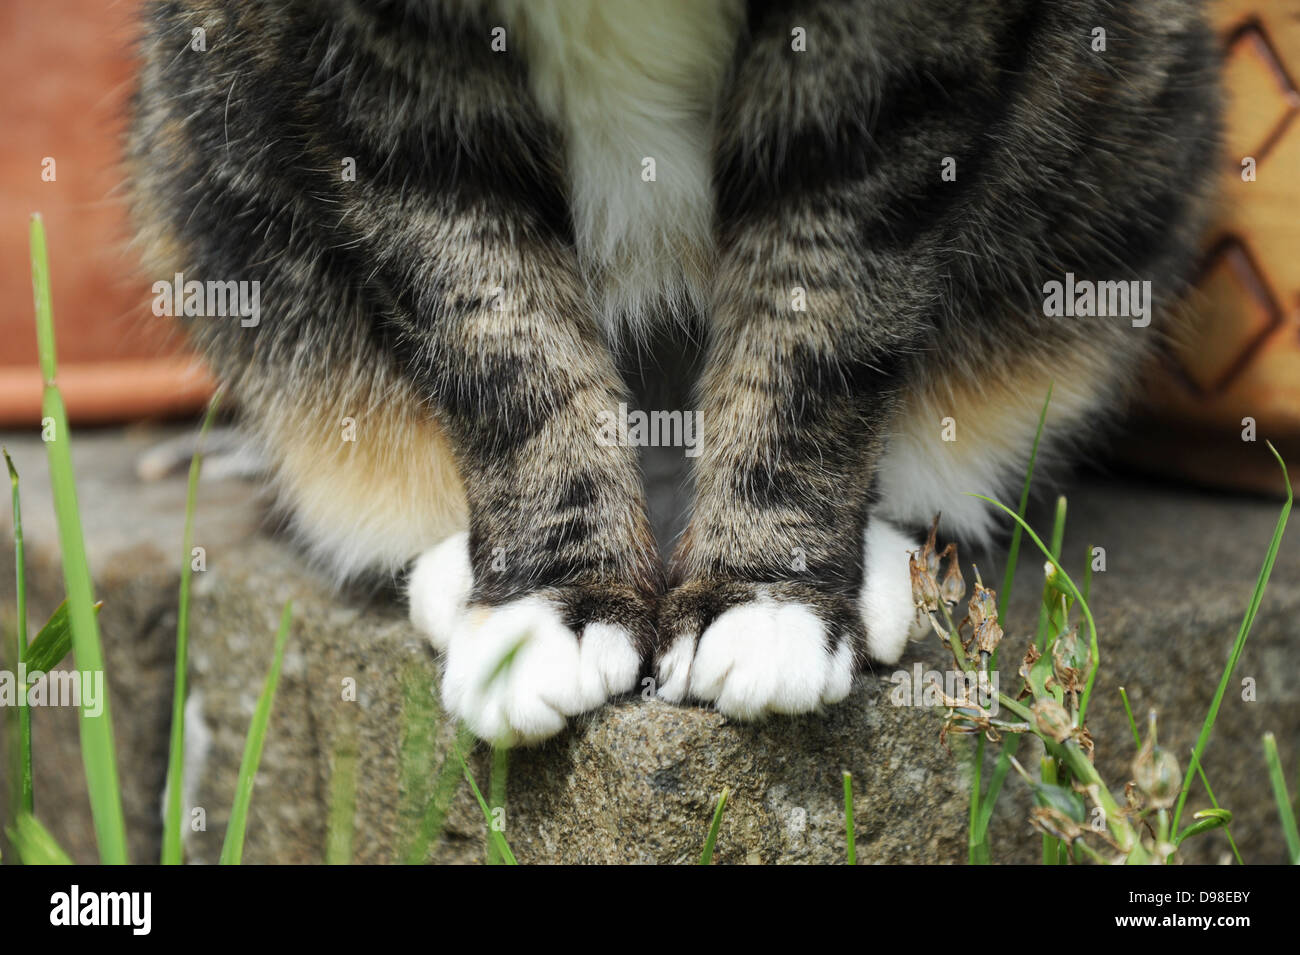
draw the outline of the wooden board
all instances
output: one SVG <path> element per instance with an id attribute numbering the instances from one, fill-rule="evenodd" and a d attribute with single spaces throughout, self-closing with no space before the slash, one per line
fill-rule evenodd
<path id="1" fill-rule="evenodd" d="M 1288 457 L 1293 477 L 1300 476 L 1300 86 L 1300 0 L 1221 0 L 1213 7 L 1224 51 L 1224 78 L 1228 109 L 1216 220 L 1207 237 L 1196 292 L 1188 304 L 1195 314 L 1193 332 L 1166 360 L 1151 369 L 1145 416 L 1124 448 L 1125 458 L 1153 470 L 1219 486 L 1281 490 L 1281 474 L 1262 442 L 1268 438 Z M 1254 181 L 1243 178 L 1243 160 L 1254 159 Z M 1253 418 L 1257 440 L 1248 442 L 1249 423 Z"/>

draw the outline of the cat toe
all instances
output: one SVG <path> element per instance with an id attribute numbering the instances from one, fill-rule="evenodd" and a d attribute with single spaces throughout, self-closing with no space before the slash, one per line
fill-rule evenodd
<path id="1" fill-rule="evenodd" d="M 696 640 L 693 633 L 676 638 L 659 658 L 656 667 L 658 687 L 656 693 L 659 698 L 667 702 L 680 703 L 686 698 L 690 684 L 691 665 L 694 657 Z"/>

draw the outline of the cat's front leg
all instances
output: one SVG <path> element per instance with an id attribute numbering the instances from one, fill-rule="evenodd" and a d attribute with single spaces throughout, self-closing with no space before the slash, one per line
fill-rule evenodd
<path id="1" fill-rule="evenodd" d="M 501 228 L 502 241 L 480 245 L 469 268 L 448 268 L 437 280 L 442 296 L 435 314 L 401 328 L 403 339 L 417 343 L 406 359 L 413 374 L 418 375 L 451 442 L 469 506 L 469 529 L 419 557 L 411 572 L 409 594 L 412 619 L 445 654 L 442 702 L 482 738 L 515 743 L 541 739 L 561 730 L 569 718 L 633 688 L 653 639 L 653 603 L 661 589 L 662 571 L 647 517 L 634 450 L 602 441 L 601 417 L 626 399 L 621 380 L 585 307 L 572 257 L 556 244 L 516 240 Z"/>
<path id="2" fill-rule="evenodd" d="M 808 261 L 795 242 L 774 252 L 760 232 L 742 236 L 724 261 L 724 280 L 700 398 L 701 454 L 697 460 L 696 507 L 673 561 L 672 586 L 659 611 L 658 695 L 673 702 L 689 698 L 713 703 L 725 714 L 739 718 L 810 711 L 846 697 L 858 666 L 867 660 L 896 662 L 915 625 L 908 570 L 910 538 L 872 513 L 871 488 L 908 364 L 908 351 L 884 323 L 873 325 L 862 294 L 834 266 L 833 258 Z"/>
<path id="3" fill-rule="evenodd" d="M 535 742 L 563 730 L 569 717 L 597 708 L 609 699 L 634 688 L 647 643 L 650 606 L 647 597 L 635 588 L 613 583 L 585 582 L 545 588 L 490 606 L 473 597 L 476 575 L 471 565 L 469 534 L 463 531 L 447 539 L 417 559 L 408 586 L 411 620 L 444 653 L 443 704 L 481 738 L 509 744 Z"/>

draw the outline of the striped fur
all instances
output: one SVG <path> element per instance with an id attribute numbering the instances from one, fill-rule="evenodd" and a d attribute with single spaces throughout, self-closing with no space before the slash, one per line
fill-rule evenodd
<path id="1" fill-rule="evenodd" d="M 153 274 L 261 281 L 262 324 L 194 317 L 187 323 L 277 466 L 277 485 L 304 538 L 340 576 L 401 567 L 463 526 L 472 578 L 465 618 L 497 608 L 543 607 L 580 642 L 587 627 L 615 627 L 649 660 L 655 647 L 687 667 L 713 622 L 735 607 L 805 608 L 815 652 L 859 662 L 887 644 L 863 615 L 867 531 L 873 519 L 911 524 L 944 509 L 955 532 L 987 534 L 988 515 L 953 498 L 964 490 L 997 492 L 1022 461 L 1047 381 L 1056 381 L 1058 433 L 1091 425 L 1120 407 L 1179 292 L 1204 214 L 1218 128 L 1214 48 L 1197 0 L 802 0 L 798 2 L 522 0 L 155 0 L 146 5 L 141 82 L 128 154 L 142 251 Z M 597 416 L 629 400 L 622 329 L 675 341 L 683 366 L 701 366 L 693 402 L 705 430 L 689 523 L 666 570 L 660 564 L 634 449 L 594 441 Z M 1097 279 L 1153 281 L 1159 321 L 1144 330 L 1123 319 L 1044 319 L 1042 285 L 1068 272 Z M 832 699 L 839 676 L 802 695 L 756 690 L 770 674 L 757 674 L 741 716 Z M 514 727 L 502 701 L 481 725 L 543 736 L 556 722 L 544 713 Z M 556 719 L 600 696 L 573 686 Z M 642 180 L 642 156 L 660 151 L 657 182 Z M 956 420 L 958 440 L 940 439 L 942 417 Z M 339 443 L 343 418 L 355 421 L 355 442 Z M 593 667 L 614 693 L 628 680 Z M 1092 48 L 1095 27 L 1106 30 L 1106 50 Z M 656 315 L 680 324 L 656 333 Z M 202 27 L 206 52 L 188 45 Z"/>

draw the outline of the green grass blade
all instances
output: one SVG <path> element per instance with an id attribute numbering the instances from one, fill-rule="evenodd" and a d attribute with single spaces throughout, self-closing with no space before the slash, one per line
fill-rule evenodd
<path id="1" fill-rule="evenodd" d="M 984 813 L 982 773 L 985 756 L 985 737 L 981 734 L 976 737 L 972 759 L 972 769 L 971 792 L 968 814 L 968 863 L 972 865 L 991 864 L 991 852 L 985 833 L 980 831 L 979 822 Z M 995 799 L 998 793 L 994 790 L 990 779 L 989 795 Z M 999 766 L 1002 762 L 1003 749 L 999 749 Z"/>
<path id="2" fill-rule="evenodd" d="M 25 558 L 18 474 L 8 452 L 4 449 L 3 454 L 11 482 L 16 586 L 16 620 L 13 658 L 18 671 L 22 672 L 29 659 L 25 578 Z M 14 753 L 12 777 L 16 784 L 15 803 L 19 811 L 31 815 L 34 811 L 34 794 L 31 740 L 31 715 L 29 707 L 19 704 L 18 709 L 18 743 Z M 18 692 L 23 693 L 26 687 L 18 687 Z"/>
<path id="3" fill-rule="evenodd" d="M 27 669 L 29 674 L 37 672 L 48 673 L 73 650 L 71 622 L 67 599 L 58 607 L 27 648 L 26 657 Z M 98 614 L 102 607 L 102 602 L 97 601 L 92 608 Z"/>
<path id="4" fill-rule="evenodd" d="M 1231 813 L 1223 812 L 1204 811 L 1194 814 L 1197 821 L 1175 836 L 1173 840 L 1175 846 L 1179 848 L 1186 839 L 1220 829 L 1226 830 L 1228 825 L 1231 821 Z"/>
<path id="5" fill-rule="evenodd" d="M 220 864 L 240 864 L 248 813 L 255 779 L 264 746 L 290 628 L 292 613 L 292 601 L 288 601 L 284 608 L 275 641 L 274 657 L 251 722 L 239 771 L 235 796 L 220 858 Z"/>
<path id="6" fill-rule="evenodd" d="M 1221 808 L 1215 796 L 1201 765 L 1193 759 L 1198 775 L 1202 782 L 1213 807 L 1216 810 Z M 1225 824 L 1223 828 L 1235 858 L 1239 865 L 1245 865 L 1231 832 L 1230 824 Z"/>
<path id="7" fill-rule="evenodd" d="M 712 859 L 723 815 L 729 795 L 729 787 L 724 787 L 720 794 L 710 827 L 706 837 L 699 863 L 701 865 L 710 865 Z"/>
<path id="8" fill-rule="evenodd" d="M 472 749 L 475 739 L 471 731 L 463 726 L 458 726 L 452 750 L 445 758 L 437 774 L 432 794 L 425 805 L 417 837 L 408 843 L 403 858 L 405 864 L 421 864 L 426 861 L 432 848 L 441 837 L 447 814 L 463 774 L 464 754 Z M 418 785 L 422 788 L 425 777 L 421 776 Z"/>
<path id="9" fill-rule="evenodd" d="M 1049 581 L 1044 582 L 1044 599 L 1040 602 L 1037 641 L 1039 651 L 1045 651 L 1059 631 L 1048 608 L 1048 597 L 1052 592 Z M 1058 496 L 1054 517 L 1051 540 L 1050 559 L 1054 565 L 1059 566 L 1063 543 L 1067 509 L 1067 499 L 1063 496 Z"/>
<path id="10" fill-rule="evenodd" d="M 435 776 L 435 746 L 439 715 L 427 674 L 419 664 L 408 663 L 401 672 L 402 707 L 399 752 L 399 792 L 401 796 L 400 818 L 402 822 L 401 840 L 397 858 L 406 864 L 419 864 L 425 861 L 433 836 L 423 833 L 427 781 Z"/>
<path id="11" fill-rule="evenodd" d="M 457 726 L 451 750 L 437 765 L 437 731 L 441 715 L 429 683 L 429 674 L 422 666 L 411 664 L 404 669 L 402 676 L 402 732 L 400 752 L 400 774 L 403 805 L 402 816 L 406 830 L 397 858 L 405 865 L 425 864 L 433 847 L 441 837 L 448 811 L 463 775 L 461 765 L 463 754 L 474 746 L 474 735 L 464 726 Z M 435 780 L 431 794 L 427 792 L 430 778 Z"/>
<path id="12" fill-rule="evenodd" d="M 1003 741 L 998 760 L 990 777 L 988 793 L 981 806 L 981 812 L 978 822 L 978 831 L 981 837 L 987 832 L 995 806 L 996 796 L 1000 791 L 1011 766 L 1011 757 L 1015 756 L 1021 738 L 1019 734 L 1008 734 Z"/>
<path id="13" fill-rule="evenodd" d="M 1058 635 L 1068 623 L 1055 609 L 1049 609 L 1049 602 L 1054 605 L 1057 601 L 1057 595 L 1049 577 L 1044 583 L 1043 598 L 1040 602 L 1038 627 L 1037 644 L 1045 660 L 1050 660 L 1053 645 Z M 1051 562 L 1059 567 L 1062 553 L 1067 512 L 1067 498 L 1062 495 L 1057 497 L 1051 540 Z M 1050 834 L 1042 833 L 1043 865 L 1065 864 L 1061 861 L 1066 855 L 1063 842 Z M 1049 756 L 1040 759 L 1040 779 L 1046 784 L 1054 785 L 1058 783 L 1058 768 L 1055 759 Z"/>
<path id="14" fill-rule="evenodd" d="M 1068 594 L 1083 611 L 1089 629 L 1092 666 L 1080 703 L 1078 721 L 1082 725 L 1095 680 L 1100 667 L 1100 659 L 1095 621 L 1087 601 L 1069 576 L 1058 563 L 1056 567 L 1061 580 L 1068 588 Z M 997 500 L 983 495 L 975 494 L 974 496 L 994 505 L 1012 517 L 1025 531 L 1047 559 L 1053 559 L 1049 549 L 1029 526 L 1024 519 Z"/>
<path id="15" fill-rule="evenodd" d="M 489 779 L 489 805 L 493 811 L 505 812 L 509 756 L 510 748 L 504 745 L 495 745 L 491 748 L 492 756 L 492 767 Z M 487 865 L 502 864 L 502 858 L 493 841 L 488 844 Z"/>
<path id="16" fill-rule="evenodd" d="M 502 833 L 494 827 L 494 818 L 491 810 L 478 787 L 464 757 L 458 749 L 456 754 L 459 758 L 461 767 L 465 778 L 469 783 L 487 823 L 487 832 L 489 841 L 495 843 L 497 851 L 506 865 L 518 865 L 517 861 Z"/>
<path id="17" fill-rule="evenodd" d="M 182 547 L 182 556 L 175 655 L 173 696 L 168 765 L 165 791 L 167 795 L 161 859 L 162 864 L 180 864 L 182 860 L 182 808 L 185 727 L 184 710 L 187 691 L 189 611 L 192 576 L 193 531 L 197 492 L 202 463 L 202 444 L 211 426 L 220 398 L 219 392 L 210 402 L 200 429 L 198 446 L 191 460 L 187 490 Z"/>
<path id="18" fill-rule="evenodd" d="M 36 675 L 50 673 L 72 650 L 72 634 L 68 603 L 65 599 L 30 643 L 24 649 L 19 642 L 18 662 L 25 667 L 26 687 L 32 684 Z M 13 771 L 15 782 L 21 784 L 21 790 L 15 804 L 31 812 L 34 802 L 34 788 L 32 782 L 30 728 L 30 708 L 21 705 L 18 709 L 19 746 L 15 751 L 20 766 Z M 17 614 L 21 622 L 16 632 L 26 634 L 26 613 L 25 604 L 20 603 Z M 97 616 L 102 606 L 102 602 L 96 602 L 93 609 Z M 20 592 L 25 586 L 20 584 Z"/>
<path id="19" fill-rule="evenodd" d="M 1065 501 L 1062 497 L 1058 502 L 1053 532 L 1055 551 L 1044 544 L 1028 524 L 1022 514 L 1012 511 L 1000 502 L 984 495 L 973 495 L 994 505 L 1012 517 L 1018 527 L 1026 533 L 1046 558 L 1053 562 L 1061 579 L 1067 586 L 1069 595 L 1084 612 L 1090 632 L 1092 667 L 1080 702 L 1079 719 L 1082 723 L 1100 661 L 1095 623 L 1086 600 L 1060 565 L 1058 556 L 1063 538 L 1065 511 Z M 987 864 L 989 860 L 987 850 L 981 847 L 987 846 L 987 830 L 991 819 L 995 801 L 1007 774 L 1010 757 L 1019 743 L 1019 736 L 1008 735 L 1003 741 L 997 765 L 990 780 L 989 793 L 980 809 L 973 837 L 975 841 L 970 853 L 971 864 Z"/>
<path id="20" fill-rule="evenodd" d="M 330 785 L 329 814 L 326 837 L 325 862 L 329 865 L 348 865 L 352 862 L 356 803 L 356 782 L 358 755 L 355 739 L 349 737 L 335 749 Z"/>
<path id="21" fill-rule="evenodd" d="M 981 778 L 985 748 L 985 737 L 981 734 L 976 739 L 969 819 L 968 851 L 970 864 L 991 864 L 991 852 L 987 837 L 988 824 L 1003 784 L 1010 768 L 1010 760 L 1019 742 L 1019 737 L 1011 733 L 1004 737 L 986 792 L 981 794 Z M 1052 395 L 1054 383 L 1049 383 L 1038 421 L 1019 499 L 1017 512 L 1022 518 L 1027 511 L 1034 469 Z M 998 604 L 999 624 L 1003 623 L 1018 564 L 1022 530 L 1017 524 L 1013 529 Z M 997 668 L 997 650 L 990 660 L 991 669 Z"/>
<path id="22" fill-rule="evenodd" d="M 26 813 L 19 813 L 13 826 L 7 829 L 10 842 L 15 848 L 22 862 L 27 865 L 71 865 L 72 861 L 45 827 L 33 815 Z"/>
<path id="23" fill-rule="evenodd" d="M 1017 513 L 1022 519 L 1027 510 L 1033 474 L 1037 456 L 1053 391 L 1054 383 L 1050 383 L 1041 409 L 1018 504 Z M 1008 556 L 1008 561 L 1005 569 L 998 603 L 999 623 L 1002 624 L 1012 589 L 1015 573 L 1017 569 L 1022 532 L 1021 528 L 1018 524 L 1013 530 Z"/>
<path id="24" fill-rule="evenodd" d="M 856 846 L 854 816 L 854 805 L 851 773 L 843 771 L 843 782 L 846 834 L 847 860 L 848 865 L 856 865 Z"/>
<path id="25" fill-rule="evenodd" d="M 52 298 L 50 288 L 50 277 L 44 229 L 42 217 L 38 213 L 31 216 L 29 227 L 29 237 L 35 305 L 38 360 L 43 382 L 47 387 L 55 382 L 57 374 L 57 355 L 52 314 Z"/>
<path id="26" fill-rule="evenodd" d="M 48 264 L 43 224 L 39 216 L 32 216 L 30 236 L 39 358 L 44 382 L 41 414 L 53 427 L 53 440 L 46 442 L 72 632 L 76 669 L 91 677 L 104 674 L 103 654 L 94 608 L 93 587 L 86 558 L 71 455 L 67 415 L 56 381 L 57 371 Z M 100 858 L 104 864 L 125 864 L 128 860 L 126 837 L 107 684 L 105 680 L 97 713 L 84 698 L 79 723 L 82 754 Z"/>
<path id="27" fill-rule="evenodd" d="M 1286 499 L 1276 523 L 1274 533 L 1256 582 L 1252 597 L 1198 737 L 1193 753 L 1194 763 L 1201 762 L 1218 714 L 1219 708 L 1248 637 L 1269 580 L 1293 504 L 1293 494 L 1285 462 L 1272 444 L 1265 442 L 1281 467 L 1286 490 Z M 1173 830 L 1177 830 L 1192 781 L 1193 768 L 1189 767 L 1177 802 L 1173 819 Z"/>
<path id="28" fill-rule="evenodd" d="M 1042 845 L 1042 865 L 1056 865 L 1058 861 L 1059 849 L 1059 840 L 1044 832 L 1041 837 Z M 1057 785 L 1056 761 L 1051 755 L 1045 755 L 1040 760 L 1040 779 L 1044 784 L 1053 786 Z"/>
<path id="29" fill-rule="evenodd" d="M 1087 549 L 1084 566 L 1084 574 L 1083 597 L 1085 601 L 1091 601 L 1091 590 L 1093 579 L 1093 560 L 1092 555 L 1093 547 L 1090 545 Z"/>
<path id="30" fill-rule="evenodd" d="M 1119 692 L 1135 744 L 1135 746 L 1139 751 L 1142 747 L 1142 743 L 1138 727 L 1125 688 L 1121 686 Z"/>
<path id="31" fill-rule="evenodd" d="M 1263 739 L 1266 760 L 1283 832 L 1287 847 L 1288 859 L 1292 865 L 1300 864 L 1300 834 L 1297 830 L 1297 823 L 1293 811 L 1274 736 L 1272 733 L 1265 733 Z"/>

